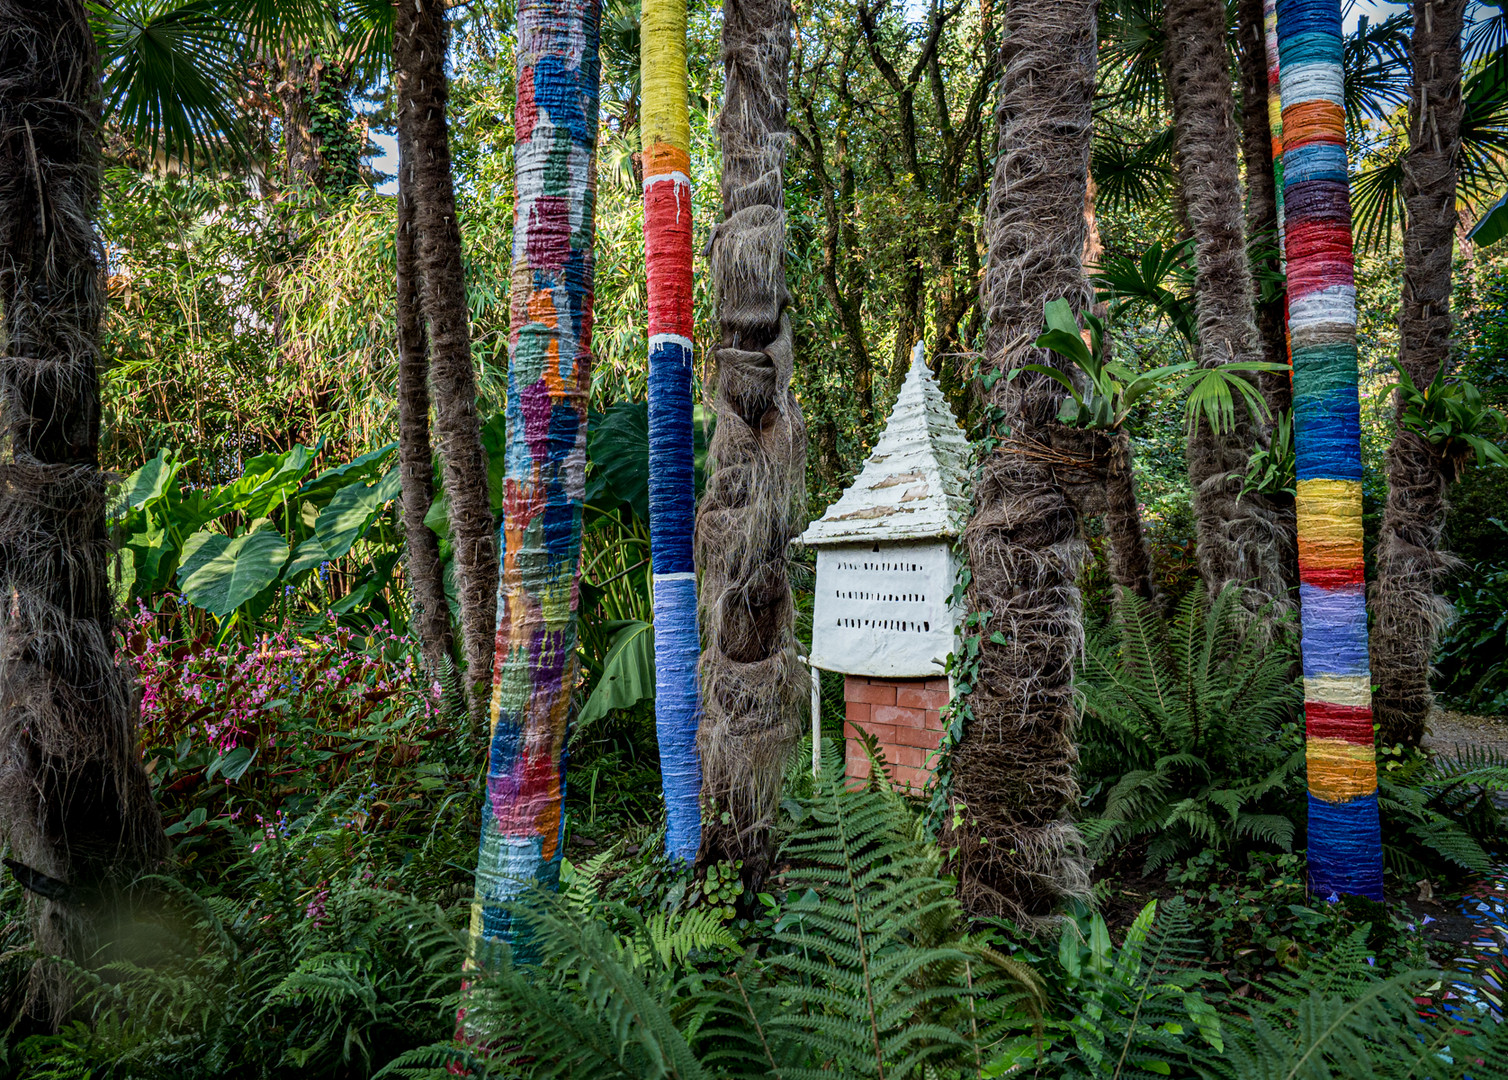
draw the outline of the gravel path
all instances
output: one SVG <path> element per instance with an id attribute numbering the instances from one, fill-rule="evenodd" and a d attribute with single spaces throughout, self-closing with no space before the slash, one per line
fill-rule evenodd
<path id="1" fill-rule="evenodd" d="M 1429 731 L 1424 740 L 1424 746 L 1448 753 L 1455 745 L 1474 745 L 1491 747 L 1508 758 L 1508 718 L 1469 715 L 1436 708 L 1432 713 L 1429 724 Z"/>

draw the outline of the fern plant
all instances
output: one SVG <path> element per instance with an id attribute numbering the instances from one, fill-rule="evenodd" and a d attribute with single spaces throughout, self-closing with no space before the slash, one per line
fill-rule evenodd
<path id="1" fill-rule="evenodd" d="M 1301 694 L 1292 674 L 1292 646 L 1285 626 L 1268 635 L 1246 632 L 1237 588 L 1226 589 L 1206 607 L 1203 589 L 1197 586 L 1180 603 L 1168 621 L 1130 593 L 1119 600 L 1113 627 L 1089 640 L 1079 685 L 1084 707 L 1080 743 L 1081 769 L 1089 814 L 1081 828 L 1099 857 L 1133 840 L 1149 838 L 1146 861 L 1148 872 L 1200 846 L 1224 851 L 1245 840 L 1291 850 L 1303 778 L 1303 748 L 1296 721 Z"/>
<path id="2" fill-rule="evenodd" d="M 1507 815 L 1499 802 L 1508 790 L 1508 755 L 1488 746 L 1456 746 L 1448 751 L 1383 749 L 1379 764 L 1379 806 L 1383 820 L 1383 847 L 1386 864 L 1411 880 L 1445 866 L 1458 871 L 1486 872 L 1492 863 L 1483 845 L 1500 844 Z"/>

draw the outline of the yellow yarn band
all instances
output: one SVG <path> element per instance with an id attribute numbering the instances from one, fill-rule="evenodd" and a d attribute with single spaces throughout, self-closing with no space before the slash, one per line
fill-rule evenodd
<path id="1" fill-rule="evenodd" d="M 1317 798 L 1330 802 L 1344 802 L 1373 794 L 1377 788 L 1375 756 L 1372 746 L 1358 746 L 1340 739 L 1311 737 L 1307 742 L 1306 753 L 1309 792 Z"/>
<path id="2" fill-rule="evenodd" d="M 1305 701 L 1356 707 L 1371 707 L 1371 685 L 1369 676 L 1321 675 L 1303 677 Z"/>
<path id="3" fill-rule="evenodd" d="M 1362 487 L 1360 481 L 1325 479 L 1299 480 L 1296 489 L 1296 514 L 1299 524 L 1299 534 L 1313 541 L 1328 545 L 1354 542 L 1359 552 L 1363 534 L 1362 517 Z"/>
<path id="4" fill-rule="evenodd" d="M 689 152 L 690 139 L 687 98 L 686 19 L 686 0 L 643 0 L 641 20 L 641 70 L 642 90 L 641 145 L 647 148 L 660 143 Z"/>

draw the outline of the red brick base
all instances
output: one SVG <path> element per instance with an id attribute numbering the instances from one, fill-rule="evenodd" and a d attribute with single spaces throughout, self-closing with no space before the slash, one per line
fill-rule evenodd
<path id="1" fill-rule="evenodd" d="M 887 679 L 845 675 L 844 695 L 846 708 L 846 775 L 853 780 L 867 780 L 871 774 L 870 762 L 857 738 L 856 726 L 872 734 L 878 741 L 891 778 L 898 789 L 920 794 L 929 778 L 928 757 L 940 742 L 944 730 L 939 714 L 949 700 L 948 679 Z"/>

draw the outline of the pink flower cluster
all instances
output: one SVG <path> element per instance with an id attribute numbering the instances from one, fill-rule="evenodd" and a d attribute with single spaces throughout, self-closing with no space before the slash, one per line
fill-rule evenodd
<path id="1" fill-rule="evenodd" d="M 216 645 L 206 637 L 191 641 L 177 640 L 162 631 L 164 621 L 174 616 L 151 611 L 139 602 L 137 614 L 126 620 L 124 651 L 142 688 L 142 722 L 145 745 L 174 745 L 185 737 L 206 742 L 219 755 L 244 745 L 259 750 L 277 750 L 280 725 L 293 716 L 331 733 L 348 732 L 393 698 L 402 698 L 397 707 L 418 707 L 426 720 L 438 716 L 439 687 L 425 684 L 406 642 L 384 624 L 369 635 L 358 635 L 333 623 L 318 633 L 301 633 L 288 624 L 248 645 L 238 641 Z"/>

